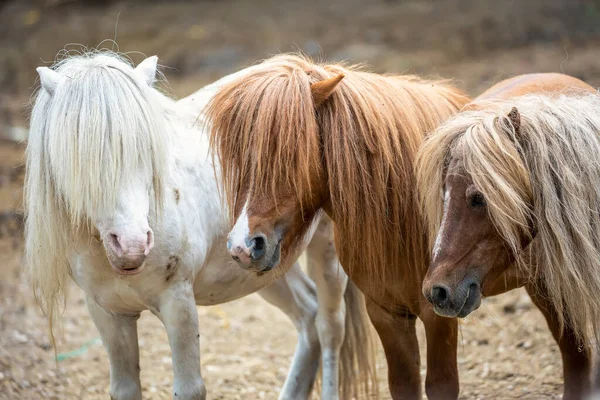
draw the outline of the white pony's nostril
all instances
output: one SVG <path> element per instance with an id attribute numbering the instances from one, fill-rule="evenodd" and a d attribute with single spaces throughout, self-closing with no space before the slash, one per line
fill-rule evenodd
<path id="1" fill-rule="evenodd" d="M 111 244 L 113 248 L 119 256 L 121 256 L 123 252 L 122 246 L 121 246 L 119 238 L 116 234 L 113 233 L 109 234 Z"/>
<path id="2" fill-rule="evenodd" d="M 152 230 L 148 230 L 147 235 L 146 248 L 144 254 L 147 255 L 153 247 L 154 245 L 154 237 L 153 232 Z"/>

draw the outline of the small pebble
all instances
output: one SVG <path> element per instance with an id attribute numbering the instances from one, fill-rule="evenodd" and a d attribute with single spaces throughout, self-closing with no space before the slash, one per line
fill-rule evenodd
<path id="1" fill-rule="evenodd" d="M 13 330 L 13 337 L 18 343 L 23 344 L 28 342 L 28 337 L 20 332 L 15 330 L 14 332 Z"/>

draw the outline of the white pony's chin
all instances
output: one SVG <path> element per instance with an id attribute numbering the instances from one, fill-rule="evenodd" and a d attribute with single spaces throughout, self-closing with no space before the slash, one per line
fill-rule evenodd
<path id="1" fill-rule="evenodd" d="M 145 268 L 146 262 L 143 263 L 138 267 L 134 269 L 124 269 L 116 266 L 111 263 L 111 267 L 114 272 L 121 275 L 127 275 L 125 276 L 135 275 L 139 273 Z"/>

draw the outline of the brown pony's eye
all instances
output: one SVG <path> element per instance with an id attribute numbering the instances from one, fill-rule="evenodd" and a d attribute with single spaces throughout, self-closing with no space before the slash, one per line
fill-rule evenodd
<path id="1" fill-rule="evenodd" d="M 483 194 L 479 192 L 475 192 L 471 197 L 470 202 L 472 207 L 475 208 L 479 208 L 484 207 L 486 206 L 486 202 L 485 198 Z"/>

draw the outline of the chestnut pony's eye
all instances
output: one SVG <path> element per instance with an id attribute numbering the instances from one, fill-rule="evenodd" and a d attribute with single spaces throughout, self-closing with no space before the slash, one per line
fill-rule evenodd
<path id="1" fill-rule="evenodd" d="M 484 196 L 482 193 L 476 192 L 471 196 L 470 201 L 472 207 L 474 208 L 478 208 L 485 207 L 486 205 L 486 201 Z"/>

